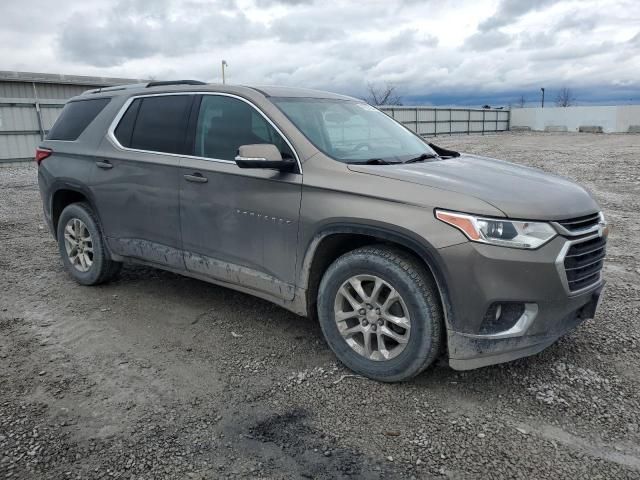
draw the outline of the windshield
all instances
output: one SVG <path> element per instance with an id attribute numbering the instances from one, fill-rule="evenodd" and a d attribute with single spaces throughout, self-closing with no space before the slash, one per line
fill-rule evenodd
<path id="1" fill-rule="evenodd" d="M 271 99 L 317 148 L 332 158 L 345 163 L 397 163 L 420 157 L 435 157 L 435 152 L 421 139 L 377 109 L 365 103 L 345 100 L 302 98 L 273 98 Z"/>

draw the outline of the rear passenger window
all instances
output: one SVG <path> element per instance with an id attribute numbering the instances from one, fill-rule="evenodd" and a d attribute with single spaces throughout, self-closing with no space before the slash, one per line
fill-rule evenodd
<path id="1" fill-rule="evenodd" d="M 192 95 L 170 95 L 166 96 L 146 97 L 134 100 L 121 120 L 114 133 L 121 144 L 126 147 L 134 149 L 166 153 L 184 153 L 185 136 L 187 127 L 188 117 L 193 97 Z"/>
<path id="2" fill-rule="evenodd" d="M 72 141 L 77 139 L 80 135 L 110 101 L 110 98 L 99 98 L 88 100 L 80 100 L 67 103 L 63 109 L 55 123 L 47 135 L 47 140 L 59 140 Z"/>

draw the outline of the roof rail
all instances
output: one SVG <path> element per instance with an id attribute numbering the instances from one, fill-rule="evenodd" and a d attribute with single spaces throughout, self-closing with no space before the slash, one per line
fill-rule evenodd
<path id="1" fill-rule="evenodd" d="M 129 89 L 139 88 L 143 88 L 148 84 L 142 83 L 136 84 L 128 84 L 97 88 L 84 91 L 83 94 L 93 94 L 105 92 L 124 90 Z"/>
<path id="2" fill-rule="evenodd" d="M 206 85 L 206 83 L 201 81 L 193 80 L 174 80 L 172 81 L 155 81 L 149 82 L 146 86 L 147 88 L 160 86 L 179 85 Z"/>

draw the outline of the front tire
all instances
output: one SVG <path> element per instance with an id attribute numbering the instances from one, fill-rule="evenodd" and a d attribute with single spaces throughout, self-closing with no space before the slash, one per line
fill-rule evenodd
<path id="1" fill-rule="evenodd" d="M 340 361 L 353 371 L 378 381 L 393 382 L 408 380 L 426 369 L 437 357 L 441 351 L 443 332 L 443 315 L 437 288 L 429 272 L 419 259 L 400 249 L 382 245 L 359 248 L 340 257 L 327 269 L 320 284 L 318 296 L 318 314 L 321 327 L 328 344 Z"/>
<path id="2" fill-rule="evenodd" d="M 97 218 L 89 205 L 85 203 L 75 203 L 67 206 L 61 213 L 57 227 L 57 236 L 60 254 L 66 271 L 79 283 L 83 285 L 95 285 L 107 282 L 116 277 L 120 270 L 122 264 L 110 259 L 106 250 L 103 236 Z"/>

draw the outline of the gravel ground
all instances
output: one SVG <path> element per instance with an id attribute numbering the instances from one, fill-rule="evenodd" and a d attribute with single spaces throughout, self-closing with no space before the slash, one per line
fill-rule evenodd
<path id="1" fill-rule="evenodd" d="M 640 259 L 640 227 L 632 222 L 640 219 L 640 136 L 573 134 L 504 134 L 492 136 L 446 137 L 435 139 L 441 146 L 507 159 L 565 175 L 586 185 L 602 204 L 612 229 L 605 275 L 609 284 L 598 318 L 587 322 L 538 356 L 461 374 L 441 363 L 408 384 L 379 384 L 350 374 L 327 349 L 318 326 L 259 299 L 177 275 L 142 267 L 126 267 L 118 281 L 99 287 L 79 287 L 64 274 L 55 243 L 44 227 L 34 165 L 0 168 L 0 477 L 9 478 L 426 478 L 640 478 Z"/>

